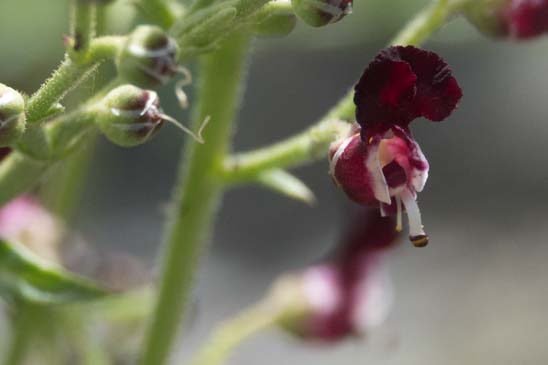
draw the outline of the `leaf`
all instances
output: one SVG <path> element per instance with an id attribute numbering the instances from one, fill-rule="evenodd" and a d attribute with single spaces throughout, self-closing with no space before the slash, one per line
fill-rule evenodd
<path id="1" fill-rule="evenodd" d="M 305 203 L 311 205 L 315 204 L 316 200 L 314 194 L 300 179 L 281 169 L 272 169 L 261 173 L 257 178 L 257 181 L 264 186 L 272 190 L 288 197 Z"/>
<path id="2" fill-rule="evenodd" d="M 20 244 L 0 240 L 0 293 L 16 299 L 35 303 L 48 304 L 65 303 L 75 301 L 81 301 L 98 298 L 106 295 L 107 291 L 101 288 L 90 280 L 69 272 L 58 266 L 45 261 Z"/>

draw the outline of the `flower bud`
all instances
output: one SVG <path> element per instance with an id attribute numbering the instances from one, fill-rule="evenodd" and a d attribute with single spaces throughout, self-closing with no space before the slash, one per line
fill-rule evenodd
<path id="1" fill-rule="evenodd" d="M 275 37 L 282 37 L 291 33 L 294 29 L 296 27 L 297 19 L 292 9 L 288 0 L 277 0 L 266 5 L 262 13 L 258 15 L 256 24 L 254 28 L 254 33 L 260 36 Z"/>
<path id="2" fill-rule="evenodd" d="M 129 37 L 123 49 L 117 59 L 117 67 L 119 75 L 128 82 L 144 88 L 153 88 L 166 83 L 177 73 L 178 69 L 176 58 L 178 50 L 177 46 L 174 40 L 167 35 L 162 29 L 156 26 L 143 25 L 136 28 Z"/>
<path id="3" fill-rule="evenodd" d="M 24 132 L 26 123 L 24 108 L 24 100 L 20 93 L 11 88 L 0 83 L 0 147 L 4 147 L 12 144 L 18 140 Z"/>
<path id="4" fill-rule="evenodd" d="M 475 0 L 477 1 L 468 2 L 463 9 L 464 15 L 480 32 L 493 37 L 503 37 L 508 35 L 508 28 L 503 15 L 504 10 L 512 0 Z"/>
<path id="5" fill-rule="evenodd" d="M 481 31 L 489 35 L 496 36 L 506 37 L 520 40 L 533 38 L 548 32 L 548 0 L 476 0 L 465 5 L 464 12 L 469 21 L 473 24 Z"/>
<path id="6" fill-rule="evenodd" d="M 340 20 L 346 15 L 351 13 L 353 0 L 292 0 L 292 5 L 295 12 L 300 18 L 310 26 L 319 27 L 332 23 L 338 22 Z"/>
<path id="7" fill-rule="evenodd" d="M 157 93 L 151 90 L 144 90 L 132 85 L 123 85 L 109 92 L 97 107 L 96 123 L 103 134 L 112 142 L 123 147 L 132 147 L 147 142 L 160 128 L 164 122 L 168 122 L 180 129 L 191 136 L 195 140 L 199 143 L 204 143 L 202 132 L 209 121 L 209 116 L 204 120 L 197 133 L 195 133 L 170 116 L 163 113 L 159 105 L 159 99 Z"/>
<path id="8" fill-rule="evenodd" d="M 149 140 L 159 129 L 163 123 L 164 119 L 159 104 L 158 96 L 155 91 L 141 89 L 131 85 L 123 85 L 113 90 L 107 94 L 99 108 L 97 119 L 97 124 L 102 133 L 112 142 L 123 147 L 129 147 L 141 144 Z"/>

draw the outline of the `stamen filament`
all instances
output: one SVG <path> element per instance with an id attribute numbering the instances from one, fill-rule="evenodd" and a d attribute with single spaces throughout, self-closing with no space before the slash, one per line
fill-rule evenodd
<path id="1" fill-rule="evenodd" d="M 162 113 L 157 115 L 163 120 L 171 123 L 195 139 L 195 141 L 201 144 L 205 143 L 202 135 L 203 131 L 209 122 L 210 120 L 210 116 L 206 117 L 200 126 L 197 133 L 195 133 L 191 130 L 178 121 L 172 117 L 168 115 Z"/>
<path id="2" fill-rule="evenodd" d="M 409 222 L 409 237 L 412 243 L 417 247 L 425 247 L 428 243 L 428 237 L 424 231 L 421 219 L 420 211 L 417 203 L 413 195 L 409 189 L 405 187 L 399 195 L 405 207 L 407 214 Z"/>
<path id="3" fill-rule="evenodd" d="M 397 221 L 396 230 L 397 232 L 401 232 L 403 230 L 402 217 L 402 208 L 401 203 L 402 205 L 401 199 L 399 196 L 395 196 L 397 211 Z"/>
<path id="4" fill-rule="evenodd" d="M 188 108 L 189 104 L 187 95 L 184 91 L 184 87 L 192 84 L 192 76 L 189 70 L 183 66 L 179 66 L 176 71 L 184 77 L 175 83 L 175 93 L 181 107 L 184 109 Z"/>

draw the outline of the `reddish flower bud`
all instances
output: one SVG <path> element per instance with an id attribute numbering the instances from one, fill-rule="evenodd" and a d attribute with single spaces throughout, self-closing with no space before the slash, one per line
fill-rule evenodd
<path id="1" fill-rule="evenodd" d="M 508 7 L 512 0 L 476 0 L 468 2 L 464 5 L 463 12 L 465 16 L 480 32 L 493 37 L 503 37 L 508 36 L 508 26 L 505 18 L 503 14 Z"/>
<path id="2" fill-rule="evenodd" d="M 338 22 L 345 16 L 352 12 L 352 0 L 292 0 L 292 5 L 294 10 L 298 17 L 304 21 L 309 25 L 316 27 L 320 27 L 332 23 Z"/>
<path id="3" fill-rule="evenodd" d="M 548 32 L 548 0 L 477 0 L 467 4 L 464 9 L 464 13 L 471 23 L 475 25 L 479 30 L 489 35 L 501 37 L 510 37 L 516 39 L 527 39 L 536 37 L 544 33 Z"/>
<path id="4" fill-rule="evenodd" d="M 363 336 L 371 329 L 381 324 L 387 316 L 392 300 L 392 294 L 390 282 L 384 262 L 384 257 L 387 251 L 395 242 L 396 234 L 393 228 L 394 222 L 388 218 L 381 218 L 376 210 L 369 210 L 366 217 L 362 216 L 354 222 L 353 229 L 343 240 L 342 245 L 330 261 L 306 269 L 296 280 L 300 294 L 307 309 L 285 326 L 293 333 L 307 339 L 334 342 L 350 336 Z"/>
<path id="5" fill-rule="evenodd" d="M 547 32 L 548 32 L 548 0 L 513 0 L 506 16 L 508 20 L 509 30 L 510 35 L 519 39 L 525 39 L 535 37 Z"/>

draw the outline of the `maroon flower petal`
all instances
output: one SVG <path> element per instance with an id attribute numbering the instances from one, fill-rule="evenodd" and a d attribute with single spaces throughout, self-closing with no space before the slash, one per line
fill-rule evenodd
<path id="1" fill-rule="evenodd" d="M 507 15 L 510 29 L 510 34 L 516 38 L 524 39 L 534 37 L 546 32 L 548 32 L 548 0 L 513 0 Z"/>
<path id="2" fill-rule="evenodd" d="M 382 134 L 393 126 L 407 127 L 410 122 L 419 117 L 424 117 L 432 121 L 440 121 L 446 118 L 453 112 L 462 96 L 462 92 L 448 65 L 435 53 L 416 48 L 412 46 L 396 46 L 382 50 L 364 72 L 356 86 L 354 100 L 357 108 L 356 113 L 358 123 L 362 126 L 362 132 L 364 140 L 376 134 Z"/>
<path id="3" fill-rule="evenodd" d="M 336 148 L 332 148 L 330 152 L 332 161 L 332 175 L 336 182 L 343 189 L 350 199 L 360 204 L 369 205 L 377 205 L 374 189 L 375 184 L 374 177 L 365 163 L 370 152 L 367 144 L 362 141 L 359 134 L 356 134 L 344 140 L 345 146 L 341 154 L 333 161 Z"/>

